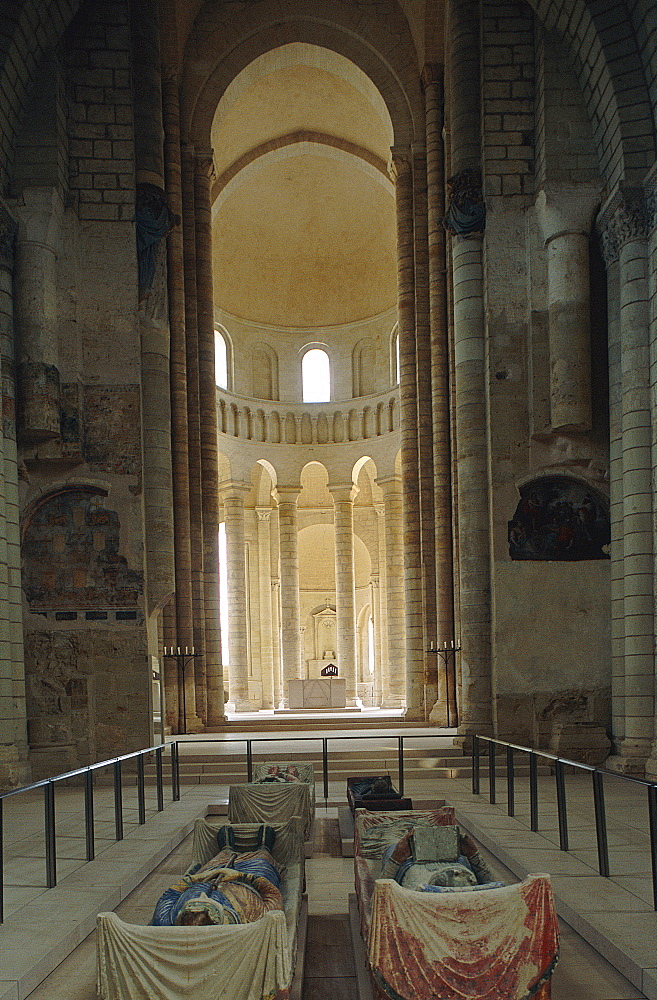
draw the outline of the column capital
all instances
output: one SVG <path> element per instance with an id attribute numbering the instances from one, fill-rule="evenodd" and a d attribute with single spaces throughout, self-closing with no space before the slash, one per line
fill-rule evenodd
<path id="1" fill-rule="evenodd" d="M 373 502 L 372 506 L 376 514 L 380 519 L 384 517 L 385 513 L 385 503 L 379 503 Z"/>
<path id="2" fill-rule="evenodd" d="M 580 184 L 545 184 L 538 193 L 535 202 L 543 237 L 546 245 L 552 240 L 562 235 L 583 235 L 589 237 L 594 218 L 594 214 L 599 202 L 602 189 L 602 182 L 594 181 Z"/>
<path id="3" fill-rule="evenodd" d="M 388 174 L 394 183 L 400 177 L 411 173 L 412 157 L 412 151 L 410 147 L 401 147 L 393 146 L 390 151 L 390 158 L 388 162 Z"/>
<path id="4" fill-rule="evenodd" d="M 296 504 L 301 491 L 301 486 L 294 486 L 278 485 L 272 490 L 272 494 L 276 502 L 279 506 L 283 503 Z"/>
<path id="5" fill-rule="evenodd" d="M 442 88 L 444 76 L 444 66 L 439 63 L 425 63 L 422 69 L 420 77 L 423 88 L 425 92 L 429 86 L 438 85 Z"/>
<path id="6" fill-rule="evenodd" d="M 257 516 L 258 522 L 269 522 L 271 517 L 272 511 L 272 507 L 256 507 L 255 509 Z"/>
<path id="7" fill-rule="evenodd" d="M 600 236 L 603 255 L 607 265 L 618 260 L 621 249 L 626 243 L 647 238 L 649 234 L 649 223 L 648 200 L 643 188 L 626 186 L 617 189 L 602 207 L 596 219 L 597 230 Z"/>
<path id="8" fill-rule="evenodd" d="M 211 182 L 215 177 L 214 158 L 214 150 L 210 147 L 202 149 L 194 148 L 194 153 L 196 164 L 196 174 Z"/>
<path id="9" fill-rule="evenodd" d="M 386 499 L 397 496 L 401 497 L 401 478 L 398 476 L 389 476 L 391 477 L 377 478 L 376 482 L 382 491 L 385 500 Z"/>
<path id="10" fill-rule="evenodd" d="M 353 502 L 360 491 L 358 487 L 353 484 L 335 485 L 328 484 L 328 489 L 333 499 L 334 503 L 339 502 Z"/>
<path id="11" fill-rule="evenodd" d="M 651 170 L 648 175 L 645 182 L 645 188 L 649 230 L 653 233 L 657 228 L 657 164 Z"/>
<path id="12" fill-rule="evenodd" d="M 252 489 L 251 485 L 243 482 L 233 482 L 229 481 L 227 482 L 219 483 L 218 489 L 223 503 L 230 501 L 243 501 Z"/>

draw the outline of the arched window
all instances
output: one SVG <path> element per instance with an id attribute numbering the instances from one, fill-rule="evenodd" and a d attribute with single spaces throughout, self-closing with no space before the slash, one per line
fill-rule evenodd
<path id="1" fill-rule="evenodd" d="M 400 367 L 399 344 L 399 337 L 398 324 L 396 324 L 391 333 L 390 349 L 391 371 L 391 381 L 392 385 L 398 385 L 400 380 Z"/>
<path id="2" fill-rule="evenodd" d="M 326 351 L 320 348 L 312 348 L 305 353 L 302 360 L 302 396 L 303 402 L 329 402 L 331 397 L 330 368 L 329 356 Z"/>
<path id="3" fill-rule="evenodd" d="M 215 333 L 215 377 L 217 386 L 224 389 L 228 389 L 228 348 L 226 338 L 220 330 L 216 328 Z"/>

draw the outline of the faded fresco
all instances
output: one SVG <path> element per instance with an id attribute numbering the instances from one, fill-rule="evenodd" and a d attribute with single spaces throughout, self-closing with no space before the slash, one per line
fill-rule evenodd
<path id="1" fill-rule="evenodd" d="M 608 505 L 605 499 L 591 491 L 585 484 L 567 477 L 554 476 L 534 480 L 521 489 L 521 498 L 512 519 L 508 525 L 509 556 L 515 560 L 546 560 L 577 561 L 609 558 L 610 528 Z"/>
<path id="2" fill-rule="evenodd" d="M 105 506 L 104 493 L 96 488 L 82 486 L 64 489 L 48 495 L 29 512 L 23 527 L 23 589 L 31 611 L 74 611 L 88 609 L 136 607 L 143 588 L 143 575 L 129 568 L 125 557 L 120 554 L 120 526 L 118 513 Z"/>

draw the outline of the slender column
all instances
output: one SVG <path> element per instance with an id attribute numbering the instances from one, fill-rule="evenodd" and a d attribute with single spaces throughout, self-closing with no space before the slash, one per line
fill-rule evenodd
<path id="1" fill-rule="evenodd" d="M 167 240 L 167 265 L 170 335 L 171 447 L 175 574 L 175 626 L 172 635 L 167 638 L 171 646 L 180 637 L 195 638 L 193 620 L 190 502 L 189 487 L 189 450 L 187 408 L 187 375 L 185 319 L 185 285 L 182 216 L 183 212 L 180 134 L 179 91 L 177 77 L 169 75 L 162 80 L 163 105 L 165 172 L 167 196 L 174 223 Z M 204 647 L 199 645 L 198 652 L 204 653 Z"/>
<path id="2" fill-rule="evenodd" d="M 17 362 L 19 438 L 27 442 L 37 442 L 60 437 L 60 380 L 58 366 L 57 305 L 56 265 L 61 221 L 64 209 L 59 192 L 53 187 L 25 188 L 22 199 L 23 203 L 17 210 L 20 214 L 20 224 L 16 248 L 14 278 L 15 318 L 18 333 Z"/>
<path id="3" fill-rule="evenodd" d="M 0 582 L 0 788 L 28 783 L 30 777 L 27 756 L 26 707 L 23 648 L 22 605 L 20 565 L 17 450 L 16 445 L 12 277 L 17 226 L 14 220 L 0 208 L 0 360 L 2 383 L 2 432 L 0 436 Z"/>
<path id="4" fill-rule="evenodd" d="M 276 707 L 275 700 L 272 607 L 271 598 L 271 571 L 270 554 L 271 550 L 270 529 L 271 508 L 256 507 L 257 520 L 258 578 L 260 609 L 259 631 L 260 635 L 260 654 L 262 677 L 262 707 L 268 709 Z"/>
<path id="5" fill-rule="evenodd" d="M 483 254 L 482 250 L 485 213 L 481 191 L 480 161 L 481 155 L 479 53 L 480 6 L 477 0 L 454 0 L 449 7 L 452 149 L 452 167 L 455 172 L 450 181 L 451 202 L 446 217 L 452 235 L 456 434 L 458 482 L 458 508 L 464 515 L 459 524 L 461 640 L 461 685 L 460 726 L 462 732 L 491 732 L 492 722 L 490 595 L 489 467 L 486 432 L 487 425 Z M 462 227 L 460 221 L 463 207 L 477 223 Z"/>
<path id="6" fill-rule="evenodd" d="M 453 564 L 451 448 L 450 424 L 449 341 L 446 276 L 447 270 L 445 230 L 442 222 L 445 212 L 445 177 L 443 136 L 444 118 L 444 98 L 443 67 L 437 64 L 426 64 L 422 74 L 425 98 L 427 169 L 427 206 L 428 218 L 432 404 L 436 585 L 436 636 L 429 634 L 427 638 L 441 642 L 454 640 L 454 587 Z M 446 695 L 444 690 L 429 715 L 432 721 L 447 722 Z M 456 685 L 454 680 L 450 686 L 453 700 L 450 706 L 450 718 L 456 718 L 455 692 Z M 437 680 L 440 686 L 442 672 Z"/>
<path id="7" fill-rule="evenodd" d="M 287 704 L 289 695 L 288 686 L 291 679 L 302 678 L 302 661 L 299 582 L 297 513 L 297 500 L 300 491 L 298 487 L 277 486 L 276 497 L 278 504 L 280 571 L 280 613 L 283 697 Z"/>
<path id="8" fill-rule="evenodd" d="M 228 598 L 229 691 L 229 696 L 237 711 L 247 710 L 249 706 L 248 677 L 248 637 L 245 537 L 244 499 L 250 491 L 249 485 L 233 483 L 223 491 L 224 514 L 226 533 L 226 547 Z"/>
<path id="9" fill-rule="evenodd" d="M 654 673 L 653 536 L 652 441 L 651 414 L 647 236 L 647 214 L 642 192 L 628 189 L 617 194 L 605 208 L 619 243 L 621 376 L 621 423 L 622 445 L 623 531 L 624 688 L 625 720 L 624 738 L 617 745 L 617 755 L 608 759 L 607 766 L 626 772 L 641 772 L 645 766 L 654 733 Z"/>
<path id="10" fill-rule="evenodd" d="M 329 491 L 332 495 L 334 506 L 336 602 L 336 651 L 339 669 L 346 682 L 346 695 L 348 704 L 354 704 L 357 695 L 356 648 L 355 591 L 353 533 L 353 501 L 358 491 L 353 485 L 343 486 L 330 486 Z"/>
<path id="11" fill-rule="evenodd" d="M 377 503 L 374 507 L 377 519 L 378 561 L 379 572 L 377 576 L 377 612 L 375 620 L 375 631 L 377 666 L 376 672 L 377 694 L 374 704 L 381 705 L 389 698 L 389 661 L 388 638 L 389 633 L 387 603 L 387 577 L 386 570 L 387 562 L 385 504 Z"/>
<path id="12" fill-rule="evenodd" d="M 622 388 L 621 365 L 619 243 L 617 236 L 612 227 L 598 220 L 598 226 L 607 273 L 607 291 L 610 443 L 609 472 L 611 539 L 610 552 L 611 598 L 611 653 L 612 675 L 611 692 L 612 736 L 614 756 L 625 735 L 624 654 L 625 650 L 624 601 L 623 482 L 622 424 L 621 413 Z"/>
<path id="13" fill-rule="evenodd" d="M 599 202 L 600 186 L 596 184 L 571 186 L 557 185 L 544 186 L 537 198 L 537 207 L 547 251 L 548 267 L 548 310 L 550 369 L 550 403 L 551 425 L 553 430 L 585 431 L 591 429 L 589 237 L 594 210 Z"/>
<path id="14" fill-rule="evenodd" d="M 424 683 L 423 602 L 421 552 L 417 414 L 417 363 L 415 329 L 414 221 L 413 204 L 413 177 L 410 159 L 393 150 L 393 167 L 396 174 L 395 187 L 396 201 L 398 278 L 398 315 L 400 383 L 401 459 L 403 490 L 403 536 L 406 652 L 405 661 L 406 695 L 406 712 L 409 719 L 424 719 L 425 699 Z"/>
<path id="15" fill-rule="evenodd" d="M 416 356 L 418 459 L 419 498 L 420 502 L 420 533 L 423 607 L 423 629 L 422 650 L 424 681 L 423 711 L 426 715 L 437 699 L 437 675 L 435 657 L 427 657 L 428 638 L 436 635 L 436 574 L 432 412 L 431 330 L 430 319 L 430 275 L 428 227 L 427 180 L 427 151 L 423 144 L 416 143 L 413 147 L 415 258 L 414 266 L 415 278 Z"/>
<path id="16" fill-rule="evenodd" d="M 202 511 L 200 419 L 197 302 L 196 265 L 195 182 L 195 159 L 193 147 L 184 145 L 181 149 L 183 228 L 185 354 L 187 393 L 188 467 L 189 491 L 191 575 L 193 642 L 196 651 L 204 655 L 194 662 L 201 662 L 205 657 L 205 649 L 203 565 L 203 534 Z"/>
<path id="17" fill-rule="evenodd" d="M 381 685 L 382 677 L 381 662 L 383 645 L 381 627 L 382 606 L 380 580 L 379 574 L 373 573 L 371 579 L 371 592 L 374 647 L 373 701 L 374 707 L 381 704 Z"/>
<path id="18" fill-rule="evenodd" d="M 385 516 L 386 583 L 388 654 L 388 673 L 384 683 L 384 698 L 383 707 L 400 707 L 405 697 L 404 666 L 406 645 L 405 640 L 405 622 L 403 592 L 403 528 L 401 483 L 398 477 L 376 480 L 383 493 Z"/>
<path id="19" fill-rule="evenodd" d="M 197 155 L 195 178 L 196 260 L 198 343 L 201 449 L 201 478 L 202 494 L 205 660 L 208 697 L 208 723 L 212 725 L 223 721 L 223 677 L 219 615 L 219 581 L 218 530 L 219 518 L 217 425 L 212 257 L 211 200 L 210 188 L 214 170 L 211 150 Z"/>
<path id="20" fill-rule="evenodd" d="M 274 708 L 280 708 L 285 697 L 282 674 L 281 645 L 280 610 L 280 579 L 272 577 L 270 582 L 271 590 L 273 656 L 274 692 Z"/>

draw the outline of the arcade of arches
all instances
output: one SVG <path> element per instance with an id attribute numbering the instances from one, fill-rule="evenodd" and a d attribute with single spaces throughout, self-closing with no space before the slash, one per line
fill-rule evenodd
<path id="1" fill-rule="evenodd" d="M 0 42 L 0 345 L 3 403 L 0 461 L 0 788 L 139 747 L 156 738 L 159 701 L 168 732 L 225 729 L 233 713 L 288 709 L 290 684 L 336 663 L 349 706 L 397 709 L 409 720 L 444 726 L 458 706 L 459 733 L 490 732 L 639 774 L 657 774 L 655 670 L 657 403 L 657 38 L 652 0 L 116 0 L 29 0 L 11 7 Z M 326 362 L 316 403 L 304 388 L 308 358 Z M 434 648 L 457 646 L 446 677 Z M 183 671 L 164 649 L 194 649 Z"/>

